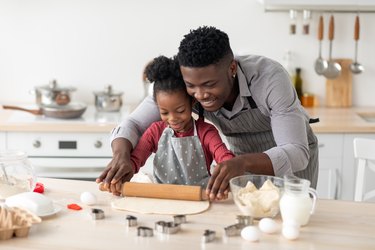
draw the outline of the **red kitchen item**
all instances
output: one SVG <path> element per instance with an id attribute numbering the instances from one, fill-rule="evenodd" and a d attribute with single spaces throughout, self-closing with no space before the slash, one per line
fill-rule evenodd
<path id="1" fill-rule="evenodd" d="M 83 208 L 81 207 L 77 204 L 73 204 L 75 203 L 71 204 L 68 204 L 67 207 L 68 209 L 75 210 L 80 210 Z"/>
<path id="2" fill-rule="evenodd" d="M 33 191 L 38 193 L 42 193 L 40 194 L 44 193 L 44 184 L 39 182 L 37 182 L 35 187 Z"/>

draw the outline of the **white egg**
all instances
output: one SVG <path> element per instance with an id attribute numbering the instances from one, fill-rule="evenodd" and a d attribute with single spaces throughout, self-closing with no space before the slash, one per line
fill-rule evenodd
<path id="1" fill-rule="evenodd" d="M 256 226 L 247 226 L 241 230 L 241 235 L 243 239 L 254 242 L 259 240 L 260 236 L 260 232 Z"/>
<path id="2" fill-rule="evenodd" d="M 80 196 L 80 198 L 81 202 L 87 205 L 92 205 L 96 204 L 97 200 L 97 198 L 93 193 L 89 192 L 85 191 L 87 192 L 82 192 Z"/>
<path id="3" fill-rule="evenodd" d="M 260 230 L 265 233 L 270 234 L 276 233 L 279 229 L 279 224 L 274 220 L 270 218 L 264 218 L 260 220 L 258 225 Z"/>
<path id="4" fill-rule="evenodd" d="M 282 235 L 287 239 L 290 240 L 294 240 L 298 238 L 300 233 L 299 226 L 288 224 L 284 225 L 283 225 L 282 231 Z"/>

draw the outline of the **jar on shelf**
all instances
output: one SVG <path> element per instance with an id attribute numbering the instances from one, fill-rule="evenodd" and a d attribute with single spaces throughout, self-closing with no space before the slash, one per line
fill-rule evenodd
<path id="1" fill-rule="evenodd" d="M 311 11 L 309 10 L 303 10 L 303 33 L 304 35 L 308 35 L 309 34 L 311 18 Z"/>
<path id="2" fill-rule="evenodd" d="M 0 154 L 0 199 L 5 199 L 10 196 L 20 193 L 24 192 L 33 191 L 35 187 L 36 182 L 36 178 L 34 169 L 25 152 L 14 150 L 8 150 L 6 151 L 1 151 Z"/>
<path id="3" fill-rule="evenodd" d="M 297 11 L 292 9 L 289 12 L 290 19 L 289 32 L 291 34 L 296 34 L 297 24 Z"/>

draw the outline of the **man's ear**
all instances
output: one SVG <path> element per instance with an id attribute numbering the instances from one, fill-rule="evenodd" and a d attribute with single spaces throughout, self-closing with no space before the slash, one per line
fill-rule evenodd
<path id="1" fill-rule="evenodd" d="M 231 61 L 229 69 L 230 69 L 230 73 L 233 77 L 234 76 L 237 74 L 237 63 L 233 58 L 232 61 Z"/>

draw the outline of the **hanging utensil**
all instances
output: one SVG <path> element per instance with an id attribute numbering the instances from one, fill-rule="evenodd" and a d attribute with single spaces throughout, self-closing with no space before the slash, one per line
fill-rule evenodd
<path id="1" fill-rule="evenodd" d="M 358 42 L 360 35 L 360 26 L 359 15 L 357 15 L 355 21 L 354 33 L 355 47 L 355 56 L 354 61 L 350 66 L 351 73 L 358 74 L 364 71 L 364 66 L 357 62 L 358 48 Z"/>
<path id="2" fill-rule="evenodd" d="M 333 15 L 331 15 L 329 25 L 329 57 L 328 66 L 323 75 L 327 78 L 332 79 L 336 78 L 337 77 L 341 74 L 341 65 L 336 62 L 332 59 L 332 45 L 334 37 L 334 19 Z"/>
<path id="3" fill-rule="evenodd" d="M 314 67 L 316 72 L 318 75 L 322 75 L 327 69 L 328 68 L 328 64 L 327 61 L 322 58 L 322 42 L 323 38 L 324 28 L 323 16 L 321 15 L 319 19 L 318 31 L 319 49 L 319 57 L 316 59 Z"/>

